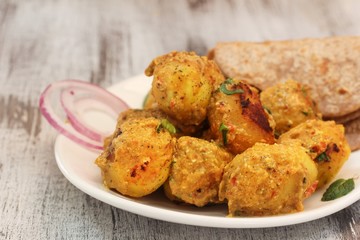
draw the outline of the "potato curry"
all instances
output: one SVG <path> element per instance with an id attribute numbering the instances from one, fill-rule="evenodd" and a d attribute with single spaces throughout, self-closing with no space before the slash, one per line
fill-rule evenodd
<path id="1" fill-rule="evenodd" d="M 145 71 L 146 76 L 153 76 L 152 87 L 142 109 L 131 109 L 120 114 L 114 133 L 105 141 L 104 150 L 96 160 L 101 172 L 105 186 L 129 197 L 143 197 L 162 187 L 170 200 L 182 204 L 189 204 L 201 207 L 211 204 L 227 204 L 229 216 L 255 216 L 272 215 L 296 212 L 303 210 L 303 200 L 332 180 L 349 156 L 350 150 L 345 138 L 343 126 L 331 121 L 323 121 L 316 105 L 310 97 L 308 87 L 291 80 L 261 91 L 240 79 L 225 78 L 217 66 L 213 61 L 192 52 L 171 52 L 153 60 Z"/>

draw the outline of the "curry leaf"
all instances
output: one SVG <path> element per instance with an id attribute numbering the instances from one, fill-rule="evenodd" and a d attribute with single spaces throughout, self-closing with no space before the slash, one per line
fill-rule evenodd
<path id="1" fill-rule="evenodd" d="M 177 132 L 175 126 L 166 119 L 162 119 L 160 124 L 157 126 L 156 130 L 158 133 L 162 130 L 160 129 L 165 129 L 171 134 L 175 134 Z"/>
<path id="2" fill-rule="evenodd" d="M 244 93 L 245 92 L 241 89 L 237 89 L 231 90 L 227 89 L 227 85 L 233 83 L 233 80 L 230 78 L 226 79 L 220 86 L 220 91 L 225 94 L 227 95 L 231 95 L 240 93 Z"/>
<path id="3" fill-rule="evenodd" d="M 229 128 L 223 123 L 222 122 L 219 128 L 219 131 L 222 133 L 223 143 L 225 147 L 227 144 L 227 134 L 229 130 Z"/>
<path id="4" fill-rule="evenodd" d="M 355 186 L 354 180 L 355 179 L 351 178 L 346 180 L 344 179 L 339 179 L 332 183 L 325 192 L 321 200 L 322 201 L 328 201 L 336 199 L 346 195 L 347 194 L 353 190 Z"/>

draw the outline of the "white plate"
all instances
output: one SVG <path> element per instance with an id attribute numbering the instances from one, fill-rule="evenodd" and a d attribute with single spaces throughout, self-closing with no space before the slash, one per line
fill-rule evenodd
<path id="1" fill-rule="evenodd" d="M 277 216 L 265 217 L 240 217 L 232 218 L 226 217 L 227 211 L 226 206 L 212 206 L 200 208 L 189 206 L 177 205 L 166 199 L 160 191 L 144 198 L 136 199 L 122 196 L 105 188 L 102 183 L 100 169 L 93 163 L 98 154 L 78 145 L 63 136 L 58 136 L 55 145 L 55 154 L 58 166 L 64 175 L 71 183 L 84 192 L 97 199 L 113 206 L 133 213 L 152 218 L 177 223 L 201 226 L 229 228 L 256 228 L 282 226 L 305 222 L 317 219 L 334 213 L 350 205 L 360 199 L 360 181 L 359 177 L 360 169 L 360 151 L 352 153 L 349 160 L 344 165 L 337 178 L 355 178 L 355 189 L 347 195 L 341 198 L 327 202 L 320 202 L 323 191 L 319 191 L 304 202 L 304 211 L 297 213 Z M 132 108 L 140 108 L 142 104 L 144 97 L 150 88 L 151 80 L 143 76 L 138 76 L 116 84 L 109 90 L 119 96 L 129 104 Z"/>

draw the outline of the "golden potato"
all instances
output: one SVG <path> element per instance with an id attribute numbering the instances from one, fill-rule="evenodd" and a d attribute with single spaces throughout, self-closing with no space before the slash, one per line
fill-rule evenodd
<path id="1" fill-rule="evenodd" d="M 159 108 L 174 119 L 181 122 L 185 125 L 199 125 L 206 119 L 206 110 L 215 82 L 219 82 L 224 78 L 220 71 L 214 62 L 205 57 L 201 57 L 192 52 L 172 52 L 154 59 L 145 71 L 146 76 L 153 76 L 152 88 L 151 92 Z"/>
<path id="2" fill-rule="evenodd" d="M 169 184 L 169 177 L 166 182 L 163 185 L 163 191 L 166 197 L 171 201 L 178 203 L 184 203 L 181 199 L 177 198 L 171 191 Z"/>
<path id="3" fill-rule="evenodd" d="M 274 119 L 276 123 L 275 131 L 277 135 L 281 135 L 283 133 L 303 122 L 309 119 L 318 119 L 322 117 L 317 110 L 315 105 L 311 98 L 307 88 L 299 83 L 293 80 L 289 80 L 284 83 L 279 83 L 261 92 L 260 97 L 262 103 L 265 109 L 269 110 Z"/>
<path id="4" fill-rule="evenodd" d="M 128 109 L 128 110 L 121 112 L 118 117 L 116 126 L 114 132 L 108 137 L 104 139 L 104 149 L 105 149 L 110 145 L 113 138 L 118 136 L 121 132 L 121 125 L 125 122 L 131 120 L 137 119 L 141 119 L 153 117 L 159 119 L 167 118 L 166 114 L 157 109 L 149 109 L 145 110 L 139 109 Z"/>
<path id="5" fill-rule="evenodd" d="M 184 202 L 201 207 L 209 203 L 215 203 L 219 202 L 218 197 L 218 189 L 222 176 L 225 165 L 232 160 L 232 155 L 219 147 L 215 144 L 201 139 L 186 136 L 178 139 L 169 176 L 168 185 L 167 196 L 173 199 L 180 199 Z"/>
<path id="6" fill-rule="evenodd" d="M 152 109 L 129 109 L 120 113 L 118 117 L 117 122 L 116 128 L 121 128 L 121 125 L 125 122 L 130 120 L 139 119 L 149 118 L 154 117 L 152 118 L 160 119 L 167 118 L 167 115 L 159 109 L 154 108 Z"/>
<path id="7" fill-rule="evenodd" d="M 119 128 L 118 135 L 114 135 L 110 144 L 96 160 L 96 164 L 100 167 L 103 177 L 104 185 L 111 189 L 115 189 L 122 194 L 133 197 L 141 197 L 149 194 L 156 190 L 165 182 L 168 177 L 175 143 L 175 138 L 172 137 L 168 131 L 159 128 L 161 121 L 154 118 L 146 118 L 142 119 L 135 119 L 124 122 Z"/>
<path id="8" fill-rule="evenodd" d="M 291 146 L 276 144 L 271 145 L 262 143 L 256 143 L 255 145 L 235 157 L 225 168 L 223 177 L 220 185 L 219 196 L 220 200 L 228 199 L 229 216 L 238 216 L 245 215 L 257 216 L 296 212 L 303 210 L 303 201 L 309 194 L 308 189 L 316 185 L 317 168 L 311 158 L 306 154 L 305 149 L 299 146 Z"/>
<path id="9" fill-rule="evenodd" d="M 252 146 L 257 142 L 271 143 L 275 143 L 274 132 L 270 124 L 270 118 L 263 108 L 260 101 L 259 95 L 257 90 L 238 80 L 229 79 L 224 81 L 220 88 L 213 93 L 208 108 L 208 117 L 211 133 L 215 139 L 220 140 L 227 149 L 234 154 L 240 153 Z"/>
<path id="10" fill-rule="evenodd" d="M 318 187 L 321 188 L 333 179 L 348 158 L 350 153 L 350 148 L 344 135 L 344 128 L 343 126 L 332 121 L 327 121 L 317 120 L 309 120 L 299 125 L 280 136 L 278 142 L 284 144 L 298 144 L 307 149 L 307 152 L 316 164 L 319 172 L 318 178 L 319 182 Z"/>
<path id="11" fill-rule="evenodd" d="M 194 126 L 196 125 L 185 125 L 181 122 L 169 116 L 158 108 L 151 108 L 149 109 L 130 109 L 123 112 L 119 115 L 116 128 L 117 129 L 119 129 L 122 124 L 126 121 L 133 119 L 140 119 L 152 117 L 162 120 L 163 119 L 167 119 L 176 129 L 176 134 L 174 134 L 175 137 L 179 137 L 184 135 L 188 135 L 193 136 L 198 135 L 198 132 L 202 132 L 203 125 Z M 116 129 L 114 135 L 115 134 L 116 136 Z"/>

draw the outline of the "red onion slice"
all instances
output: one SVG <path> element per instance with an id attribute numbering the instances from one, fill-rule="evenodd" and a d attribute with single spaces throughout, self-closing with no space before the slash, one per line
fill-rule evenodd
<path id="1" fill-rule="evenodd" d="M 119 98 L 101 87 L 83 81 L 75 80 L 62 80 L 49 85 L 41 94 L 39 104 L 41 113 L 47 120 L 59 133 L 80 144 L 88 148 L 99 150 L 103 150 L 103 139 L 110 135 L 113 129 L 109 129 L 108 133 L 102 130 L 110 127 L 108 122 L 100 126 L 95 120 L 96 125 L 92 124 L 88 120 L 102 115 L 101 121 L 104 121 L 104 114 L 109 118 L 116 122 L 117 117 L 119 113 L 129 108 L 127 104 Z M 90 111 L 91 117 L 86 117 Z M 112 128 L 116 125 L 110 124 Z"/>

